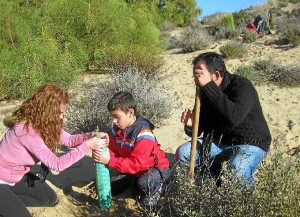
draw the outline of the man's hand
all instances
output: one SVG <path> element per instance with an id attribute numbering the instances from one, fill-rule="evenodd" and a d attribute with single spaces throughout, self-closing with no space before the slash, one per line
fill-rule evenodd
<path id="1" fill-rule="evenodd" d="M 193 74 L 195 82 L 201 87 L 202 87 L 208 83 L 213 80 L 212 76 L 206 68 L 202 68 L 202 69 L 197 68 L 193 70 Z"/>
<path id="2" fill-rule="evenodd" d="M 185 109 L 183 113 L 182 111 L 181 122 L 184 124 L 189 127 L 192 127 L 194 118 L 194 113 L 189 109 Z"/>

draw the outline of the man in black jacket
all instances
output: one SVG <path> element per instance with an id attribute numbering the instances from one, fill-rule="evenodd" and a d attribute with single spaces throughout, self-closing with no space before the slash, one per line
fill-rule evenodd
<path id="1" fill-rule="evenodd" d="M 209 52 L 198 55 L 193 61 L 193 73 L 194 79 L 200 90 L 201 104 L 198 136 L 203 133 L 203 138 L 212 137 L 212 142 L 209 151 L 209 158 L 218 161 L 229 160 L 229 168 L 235 170 L 235 176 L 244 178 L 243 184 L 253 185 L 254 181 L 253 174 L 266 155 L 271 142 L 271 137 L 268 126 L 264 117 L 257 93 L 254 87 L 249 80 L 240 76 L 229 73 L 221 56 L 213 52 Z M 176 156 L 182 165 L 188 165 L 190 158 L 191 141 L 179 146 L 176 152 Z M 185 124 L 185 130 L 188 135 L 191 135 L 191 131 L 193 124 L 193 111 L 186 108 L 181 117 L 181 122 Z M 198 146 L 196 152 L 196 162 L 201 161 L 203 147 L 202 146 L 203 140 L 198 138 Z"/>

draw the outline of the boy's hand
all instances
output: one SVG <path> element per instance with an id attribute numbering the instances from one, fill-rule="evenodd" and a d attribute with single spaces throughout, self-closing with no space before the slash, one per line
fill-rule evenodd
<path id="1" fill-rule="evenodd" d="M 108 164 L 110 160 L 110 154 L 107 148 L 104 152 L 104 150 L 93 150 L 92 153 L 92 157 L 95 162 L 98 162 L 104 164 Z"/>
<path id="2" fill-rule="evenodd" d="M 190 109 L 185 109 L 183 113 L 182 111 L 181 122 L 184 124 L 189 127 L 192 127 L 193 124 L 194 114 Z"/>

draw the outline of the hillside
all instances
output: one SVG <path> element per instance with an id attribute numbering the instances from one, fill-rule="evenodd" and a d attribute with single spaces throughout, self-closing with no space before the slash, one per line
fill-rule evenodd
<path id="1" fill-rule="evenodd" d="M 191 60 L 200 53 L 207 51 L 214 51 L 219 52 L 219 48 L 227 41 L 220 41 L 214 43 L 209 49 L 192 53 L 184 54 L 178 52 L 178 49 L 169 50 L 164 55 L 164 66 L 161 72 L 165 75 L 165 79 L 161 81 L 170 95 L 174 97 L 175 102 L 170 116 L 162 127 L 156 128 L 154 132 L 163 148 L 168 154 L 171 160 L 173 160 L 173 154 L 178 146 L 189 139 L 183 132 L 183 127 L 180 122 L 181 113 L 185 107 L 193 107 L 195 90 L 191 68 Z M 275 153 L 278 148 L 287 151 L 293 148 L 299 147 L 300 123 L 299 107 L 300 93 L 300 87 L 290 88 L 282 88 L 268 84 L 256 87 L 261 101 L 264 113 L 270 128 L 273 140 L 271 153 Z M 53 186 L 60 197 L 60 202 L 55 208 L 30 208 L 34 216 L 78 216 L 84 210 L 92 215 L 100 211 L 91 196 L 93 193 L 91 189 L 93 182 L 88 185 L 85 185 L 94 179 L 93 169 L 87 170 L 92 173 L 83 177 L 82 172 L 76 172 L 76 165 L 67 172 L 62 174 L 61 177 L 53 175 L 51 179 L 57 186 Z M 242 59 L 233 59 L 226 61 L 229 72 L 234 72 L 239 65 L 245 64 L 249 64 L 257 58 L 271 57 L 288 67 L 300 63 L 300 47 L 291 48 L 270 43 L 269 42 L 276 39 L 276 34 L 262 37 L 250 46 L 248 56 Z M 130 212 L 130 209 L 136 209 L 137 207 L 132 199 L 125 195 L 124 198 L 116 198 L 115 203 L 118 203 L 112 216 L 116 216 L 115 212 Z M 1 102 L 0 107 L 1 119 L 15 108 L 19 103 L 17 100 L 12 102 Z M 70 185 L 66 184 L 70 178 L 73 182 L 83 183 L 84 187 L 77 187 L 74 185 L 72 190 Z M 80 80 L 87 82 L 95 76 L 100 78 L 106 75 L 88 75 Z M 6 131 L 1 122 L 0 129 L 1 135 Z M 86 164 L 92 166 L 91 161 L 86 160 L 80 164 Z"/>

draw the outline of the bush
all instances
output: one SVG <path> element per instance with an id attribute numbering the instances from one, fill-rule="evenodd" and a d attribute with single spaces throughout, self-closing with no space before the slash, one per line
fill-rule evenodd
<path id="1" fill-rule="evenodd" d="M 209 16 L 205 16 L 202 21 L 204 24 L 209 25 L 216 27 L 218 27 L 222 26 L 222 18 L 224 14 L 225 13 L 220 13 L 218 12 L 214 14 Z"/>
<path id="2" fill-rule="evenodd" d="M 169 49 L 180 48 L 182 45 L 182 37 L 174 36 L 171 37 L 171 35 L 167 33 L 165 33 L 165 36 L 164 36 L 166 40 L 166 48 Z"/>
<path id="3" fill-rule="evenodd" d="M 175 30 L 173 29 L 177 26 L 173 23 L 168 21 L 166 21 L 161 24 L 161 28 L 160 28 L 162 32 L 169 32 L 173 30 Z"/>
<path id="4" fill-rule="evenodd" d="M 236 25 L 237 26 L 245 26 L 252 21 L 252 18 L 251 17 L 246 11 L 242 10 L 241 11 L 233 13 L 234 22 Z"/>
<path id="5" fill-rule="evenodd" d="M 293 46 L 297 46 L 300 45 L 300 36 L 297 36 L 293 35 L 291 36 L 290 36 L 287 38 L 289 41 Z"/>
<path id="6" fill-rule="evenodd" d="M 164 205 L 167 207 L 171 207 L 172 212 L 172 216 L 186 216 L 190 217 L 213 216 L 246 216 L 250 211 L 249 209 L 245 209 L 245 204 L 247 204 L 250 197 L 246 197 L 249 193 L 241 188 L 240 180 L 236 179 L 233 179 L 233 173 L 224 167 L 224 172 L 222 176 L 222 185 L 219 187 L 216 186 L 215 179 L 208 174 L 206 177 L 201 177 L 201 173 L 195 175 L 200 177 L 195 178 L 194 184 L 187 180 L 186 171 L 181 168 L 177 168 L 173 183 L 170 184 L 169 190 L 170 194 L 166 193 L 168 198 L 168 204 Z M 200 185 L 196 183 L 199 178 L 204 178 Z"/>
<path id="7" fill-rule="evenodd" d="M 254 71 L 253 67 L 249 66 L 242 66 L 238 68 L 236 72 L 236 74 L 237 74 L 246 78 L 250 80 L 253 80 L 254 78 Z"/>
<path id="8" fill-rule="evenodd" d="M 240 30 L 236 28 L 235 29 L 234 19 L 232 14 L 216 13 L 217 14 L 211 16 L 205 17 L 203 22 L 206 24 L 212 25 L 207 29 L 210 34 L 215 36 L 217 40 L 222 39 L 232 39 L 237 38 L 240 34 Z"/>
<path id="9" fill-rule="evenodd" d="M 222 26 L 223 26 L 231 30 L 235 30 L 235 27 L 233 15 L 230 13 L 228 14 L 224 14 L 221 20 Z"/>
<path id="10" fill-rule="evenodd" d="M 65 31 L 60 31 L 56 28 L 51 28 L 51 18 L 47 19 L 43 17 L 44 9 L 40 3 L 28 3 L 20 4 L 15 3 L 10 5 L 10 13 L 1 13 L 0 23 L 1 25 L 0 44 L 1 48 L 0 55 L 0 81 L 1 91 L 0 100 L 4 99 L 25 98 L 35 90 L 40 85 L 50 82 L 54 82 L 59 84 L 64 87 L 68 87 L 69 85 L 84 67 L 84 62 L 86 62 L 88 55 L 84 48 L 83 43 L 71 34 L 69 34 Z"/>
<path id="11" fill-rule="evenodd" d="M 293 9 L 291 13 L 294 17 L 300 17 L 300 8 L 296 8 L 298 9 Z"/>
<path id="12" fill-rule="evenodd" d="M 245 45 L 239 42 L 236 42 L 233 41 L 226 43 L 224 46 L 220 47 L 220 51 L 222 55 L 226 58 L 231 59 L 236 58 L 240 58 L 244 56 L 247 52 L 247 49 Z"/>
<path id="13" fill-rule="evenodd" d="M 273 63 L 273 61 L 269 60 L 259 60 L 255 62 L 255 67 L 257 71 L 256 74 L 255 79 L 255 83 L 258 84 L 272 83 L 273 84 L 282 87 L 299 87 L 300 85 L 300 68 L 295 66 L 290 66 L 288 67 L 284 66 L 280 63 Z"/>
<path id="14" fill-rule="evenodd" d="M 69 108 L 66 114 L 66 129 L 70 132 L 74 133 L 94 131 L 98 125 L 101 130 L 106 131 L 111 127 L 111 123 L 107 109 L 108 100 L 117 92 L 123 90 L 131 92 L 134 96 L 138 104 L 138 109 L 141 115 L 148 119 L 156 125 L 159 125 L 163 123 L 163 119 L 167 118 L 171 111 L 172 101 L 169 96 L 166 95 L 159 83 L 157 78 L 152 77 L 148 77 L 135 66 L 129 66 L 126 68 L 114 68 L 112 76 L 112 80 L 104 82 L 92 82 L 85 86 L 85 92 L 82 97 L 73 99 L 78 93 L 75 92 L 72 96 Z"/>
<path id="15" fill-rule="evenodd" d="M 190 26 L 186 32 L 184 32 L 183 37 L 181 44 L 181 45 L 183 52 L 194 52 L 194 51 L 206 49 L 213 41 L 213 39 L 204 28 L 192 28 Z"/>
<path id="16" fill-rule="evenodd" d="M 83 1 L 76 0 L 71 2 L 58 0 L 48 1 L 17 1 L 11 2 L 7 0 L 1 3 L 0 12 L 2 12 L 0 16 L 1 31 L 0 36 L 0 81 L 1 91 L 0 100 L 4 99 L 23 98 L 27 97 L 36 87 L 49 82 L 55 82 L 66 88 L 74 81 L 80 72 L 93 68 L 93 70 L 109 66 L 113 62 L 134 62 L 147 73 L 149 70 L 152 74 L 160 67 L 158 57 L 163 47 L 158 26 L 160 26 L 159 16 L 157 11 L 141 1 L 134 4 L 128 4 L 124 1 L 115 0 L 107 1 L 92 0 L 87 3 Z M 126 52 L 126 60 L 123 59 Z"/>
<path id="17" fill-rule="evenodd" d="M 236 28 L 237 29 L 232 30 L 231 28 L 228 28 L 224 26 L 219 27 L 221 28 L 216 29 L 215 35 L 217 40 L 222 39 L 236 39 L 240 34 L 240 30 Z"/>
<path id="18" fill-rule="evenodd" d="M 300 182 L 299 178 L 300 166 L 300 160 L 299 156 L 294 158 L 287 155 L 279 151 L 276 155 L 272 156 L 270 160 L 263 165 L 257 175 L 258 181 L 254 193 L 257 204 L 261 204 L 258 208 L 262 214 L 262 216 L 266 216 L 270 215 L 275 216 L 299 216 L 300 212 L 298 199 L 300 195 Z"/>
<path id="19" fill-rule="evenodd" d="M 292 3 L 297 4 L 295 3 L 300 3 L 300 0 L 286 0 L 286 2 Z"/>
<path id="20" fill-rule="evenodd" d="M 160 71 L 159 70 L 161 67 L 163 63 L 162 59 L 160 55 L 155 56 L 147 51 L 147 49 L 143 49 L 142 47 L 139 49 L 134 49 L 130 50 L 122 49 L 116 50 L 116 52 L 113 56 L 113 58 L 109 58 L 109 60 L 107 60 L 107 64 L 109 68 L 122 68 L 127 69 L 128 66 L 132 66 L 134 65 L 141 71 L 145 74 L 149 76 L 156 76 L 160 75 Z"/>
<path id="21" fill-rule="evenodd" d="M 197 5 L 196 1 L 192 0 L 183 0 L 179 1 L 165 1 L 166 3 L 166 7 L 164 8 L 159 8 L 158 11 L 159 15 L 161 16 L 162 20 L 171 22 L 175 24 L 177 25 L 175 26 L 185 26 L 190 22 L 195 19 L 197 19 L 199 15 L 201 12 L 201 10 Z M 159 1 L 151 1 L 155 4 Z M 150 1 L 146 1 L 148 5 Z M 154 6 L 157 8 L 156 5 Z"/>
<path id="22" fill-rule="evenodd" d="M 257 33 L 252 31 L 244 30 L 243 33 L 243 41 L 247 43 L 252 42 L 253 42 L 258 38 L 258 34 Z"/>
<path id="23" fill-rule="evenodd" d="M 288 2 L 284 1 L 277 1 L 278 5 L 278 7 L 282 8 L 283 7 L 287 7 L 288 6 Z"/>
<path id="24" fill-rule="evenodd" d="M 266 70 L 273 64 L 271 59 L 266 59 L 268 60 L 262 59 L 258 59 L 260 60 L 256 60 L 254 63 L 254 65 L 255 69 L 261 71 Z"/>
<path id="25" fill-rule="evenodd" d="M 300 78 L 299 67 L 295 66 L 291 66 L 287 67 L 283 66 L 282 63 L 275 62 L 270 58 L 268 59 L 260 59 L 255 61 L 254 64 L 254 68 L 256 71 L 254 79 L 256 84 L 260 84 L 271 83 L 278 86 L 285 87 L 296 87 L 300 85 Z"/>
<path id="26" fill-rule="evenodd" d="M 257 180 L 254 189 L 241 188 L 240 180 L 233 178 L 233 172 L 227 169 L 225 163 L 223 166 L 221 180 L 221 185 L 218 187 L 215 183 L 215 179 L 208 175 L 204 177 L 204 181 L 200 185 L 195 182 L 191 183 L 187 178 L 187 171 L 183 168 L 178 168 L 173 180 L 170 185 L 166 194 L 166 201 L 159 205 L 165 207 L 164 213 L 168 213 L 171 216 L 191 216 L 195 217 L 206 216 L 261 216 L 299 216 L 300 212 L 299 208 L 300 186 L 299 176 L 300 168 L 300 157 L 293 158 L 283 153 L 278 153 L 263 163 L 256 174 Z"/>
<path id="27" fill-rule="evenodd" d="M 296 18 L 289 18 L 283 25 L 279 27 L 279 32 L 283 38 L 288 40 L 293 46 L 297 46 L 300 45 L 300 24 L 295 20 L 299 20 Z"/>

